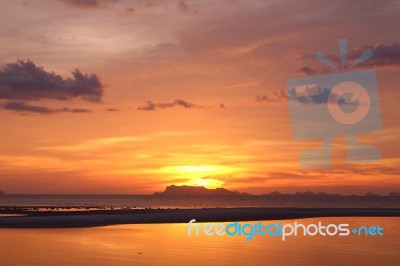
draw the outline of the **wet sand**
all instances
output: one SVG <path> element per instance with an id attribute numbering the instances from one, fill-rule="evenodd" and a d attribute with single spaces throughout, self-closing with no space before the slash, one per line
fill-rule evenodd
<path id="1" fill-rule="evenodd" d="M 0 217 L 0 228 L 68 228 L 91 227 L 125 224 L 143 224 L 166 223 L 186 223 L 195 218 L 197 222 L 220 222 L 243 221 L 279 220 L 324 217 L 400 217 L 400 209 L 353 208 L 237 208 L 183 209 L 152 209 L 130 210 L 100 210 L 78 211 L 29 211 L 17 208 L 11 211 L 2 210 L 0 213 L 14 215 L 9 217 Z M 21 214 L 24 216 L 15 216 L 15 214 Z"/>

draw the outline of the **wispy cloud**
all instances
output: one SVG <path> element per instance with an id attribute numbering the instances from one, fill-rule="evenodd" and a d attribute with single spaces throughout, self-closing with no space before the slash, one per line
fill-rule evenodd
<path id="1" fill-rule="evenodd" d="M 317 70 L 311 67 L 307 66 L 305 66 L 301 67 L 301 68 L 297 70 L 297 72 L 302 73 L 308 75 L 313 75 L 317 73 Z"/>
<path id="2" fill-rule="evenodd" d="M 398 70 L 400 67 L 400 43 L 392 43 L 388 44 L 382 43 L 378 43 L 374 45 L 368 45 L 356 47 L 349 52 L 346 56 L 347 60 L 346 59 L 348 67 L 356 61 L 366 50 L 370 49 L 372 52 L 372 57 L 363 62 L 356 66 L 356 68 L 361 69 L 381 69 Z M 335 71 L 334 69 L 331 69 L 319 67 L 311 67 L 306 65 L 298 69 L 297 72 L 302 73 L 309 76 L 314 75 L 329 73 Z M 328 58 L 335 64 L 339 66 L 340 58 L 338 55 L 327 55 L 327 59 Z M 304 56 L 303 59 L 312 58 L 315 56 L 311 55 L 309 56 Z"/>
<path id="3" fill-rule="evenodd" d="M 273 96 L 257 94 L 255 97 L 256 102 L 260 103 L 265 102 L 275 102 L 287 100 L 287 97 L 283 89 L 276 91 L 273 93 Z"/>
<path id="4" fill-rule="evenodd" d="M 180 11 L 187 14 L 196 14 L 199 12 L 196 10 L 192 9 L 189 5 L 186 0 L 178 0 L 177 2 L 177 6 Z"/>
<path id="5" fill-rule="evenodd" d="M 334 103 L 338 100 L 340 105 L 354 106 L 358 105 L 356 101 L 352 101 L 352 97 L 348 96 L 340 97 L 340 95 L 331 92 L 330 88 L 320 88 L 317 84 L 313 84 L 315 85 L 301 86 L 292 89 L 288 91 L 288 99 L 294 101 L 298 102 L 305 105 L 310 105 Z"/>
<path id="6" fill-rule="evenodd" d="M 99 149 L 117 145 L 123 145 L 129 143 L 147 140 L 147 138 L 145 137 L 128 136 L 126 137 L 119 137 L 103 138 L 88 140 L 80 143 L 68 145 L 58 146 L 40 147 L 40 149 L 44 150 L 67 151 L 67 152 L 72 151 L 79 151 Z"/>
<path id="7" fill-rule="evenodd" d="M 118 0 L 58 0 L 72 7 L 85 8 L 96 8 L 105 7 L 108 5 L 106 4 L 118 2 Z"/>
<path id="8" fill-rule="evenodd" d="M 367 49 L 371 49 L 373 54 L 371 58 L 360 64 L 359 67 L 364 68 L 382 68 L 399 69 L 400 65 L 400 43 L 383 44 L 385 43 L 379 43 L 377 44 L 368 46 L 358 47 L 354 48 L 348 56 L 349 59 L 353 61 L 357 60 Z"/>
<path id="9" fill-rule="evenodd" d="M 146 104 L 142 106 L 140 106 L 136 109 L 143 111 L 153 111 L 159 109 L 164 109 L 178 107 L 182 107 L 186 109 L 202 109 L 207 108 L 207 107 L 199 105 L 180 99 L 175 99 L 174 101 L 170 102 L 162 102 L 156 103 L 150 100 L 146 102 Z"/>
<path id="10" fill-rule="evenodd" d="M 187 14 L 195 14 L 199 13 L 188 4 L 186 0 L 176 0 L 172 1 L 160 0 L 138 0 L 134 1 L 124 0 L 58 0 L 71 7 L 76 8 L 94 9 L 105 8 L 109 7 L 114 4 L 121 3 L 125 6 L 125 12 L 131 14 L 136 14 L 138 10 L 143 9 L 149 9 L 161 7 L 166 8 L 172 4 L 175 4 L 176 8 L 181 12 Z"/>
<path id="11" fill-rule="evenodd" d="M 2 104 L 1 107 L 2 109 L 24 113 L 50 114 L 59 113 L 87 113 L 91 112 L 91 111 L 85 108 L 68 108 L 66 107 L 58 109 L 51 108 L 44 106 L 39 106 L 26 104 L 25 102 L 19 101 L 10 101 L 12 102 L 7 102 Z"/>
<path id="12" fill-rule="evenodd" d="M 235 84 L 225 86 L 224 88 L 229 89 L 240 88 L 244 88 L 253 87 L 257 86 L 261 84 L 261 81 L 252 81 L 248 82 L 243 82 Z"/>
<path id="13" fill-rule="evenodd" d="M 117 112 L 121 110 L 114 108 L 113 108 L 106 108 L 105 111 L 110 112 Z"/>

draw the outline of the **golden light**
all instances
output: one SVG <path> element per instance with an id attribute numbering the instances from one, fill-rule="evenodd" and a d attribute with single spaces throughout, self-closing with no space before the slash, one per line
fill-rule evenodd
<path id="1" fill-rule="evenodd" d="M 200 186 L 202 186 L 210 189 L 211 188 L 218 188 L 223 186 L 224 182 L 220 181 L 220 180 L 208 178 L 206 179 L 199 178 L 199 179 L 188 181 L 190 182 L 187 182 L 179 184 L 180 185 Z"/>
<path id="2" fill-rule="evenodd" d="M 171 176 L 175 178 L 185 178 L 190 180 L 188 181 L 179 183 L 179 185 L 187 185 L 204 186 L 208 188 L 212 188 L 221 187 L 224 183 L 216 178 L 219 176 L 225 176 L 232 173 L 236 171 L 236 169 L 232 167 L 220 165 L 176 165 L 174 166 L 163 167 L 157 171 L 163 174 Z"/>

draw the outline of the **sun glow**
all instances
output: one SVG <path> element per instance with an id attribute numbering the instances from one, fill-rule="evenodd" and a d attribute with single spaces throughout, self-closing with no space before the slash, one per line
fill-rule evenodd
<path id="1" fill-rule="evenodd" d="M 211 179 L 213 178 L 208 179 L 204 179 L 200 178 L 198 179 L 192 180 L 188 182 L 180 184 L 181 185 L 200 186 L 201 186 L 205 187 L 209 189 L 222 187 L 224 184 L 225 183 L 217 179 Z"/>
<path id="2" fill-rule="evenodd" d="M 166 174 L 170 174 L 187 175 L 191 177 L 203 177 L 208 176 L 221 175 L 231 173 L 236 169 L 233 168 L 228 166 L 216 165 L 176 165 L 174 166 L 170 166 L 164 167 L 160 169 L 161 172 Z"/>
<path id="3" fill-rule="evenodd" d="M 173 176 L 174 178 L 178 178 L 187 179 L 187 181 L 183 181 L 178 184 L 183 185 L 189 185 L 204 186 L 208 188 L 212 188 L 221 187 L 225 182 L 218 180 L 218 176 L 225 176 L 232 173 L 237 170 L 232 167 L 220 165 L 176 165 L 160 168 L 159 172 L 166 175 Z"/>

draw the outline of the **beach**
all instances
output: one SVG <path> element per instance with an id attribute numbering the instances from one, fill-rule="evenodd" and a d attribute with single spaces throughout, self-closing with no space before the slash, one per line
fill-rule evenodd
<path id="1" fill-rule="evenodd" d="M 148 209 L 130 210 L 126 209 L 114 210 L 85 210 L 63 211 L 38 211 L 26 210 L 23 208 L 15 208 L 1 211 L 3 215 L 10 215 L 0 217 L 0 228 L 69 228 L 92 227 L 127 224 L 145 224 L 168 223 L 188 223 L 192 218 L 199 222 L 220 222 L 243 221 L 280 220 L 310 218 L 337 217 L 400 217 L 400 209 L 396 208 L 215 208 L 193 209 Z"/>

